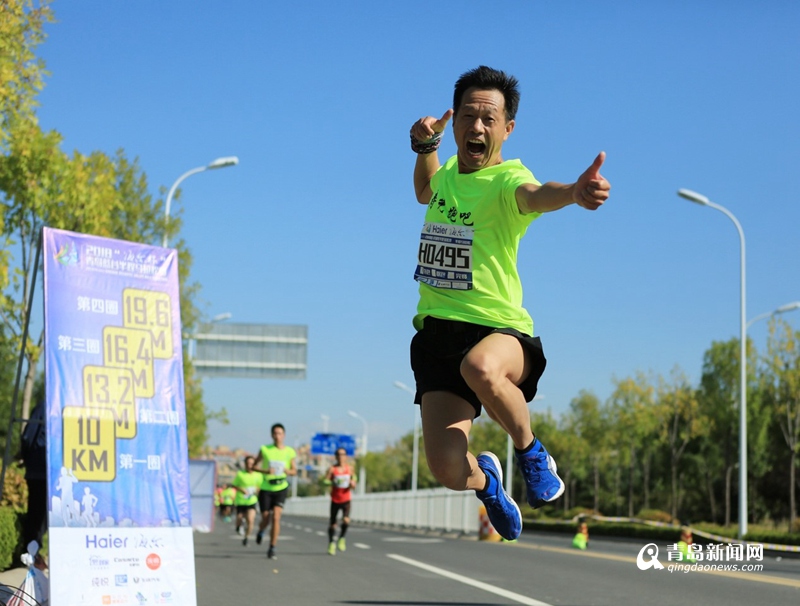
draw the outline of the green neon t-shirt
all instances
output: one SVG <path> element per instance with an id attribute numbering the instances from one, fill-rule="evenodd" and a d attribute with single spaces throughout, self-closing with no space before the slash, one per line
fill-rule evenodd
<path id="1" fill-rule="evenodd" d="M 522 305 L 523 293 L 517 266 L 519 244 L 528 227 L 541 213 L 522 214 L 518 209 L 515 194 L 517 188 L 524 183 L 538 184 L 532 173 L 518 160 L 512 160 L 468 174 L 458 173 L 457 157 L 453 156 L 439 169 L 431 180 L 432 197 L 427 210 L 421 235 L 415 279 L 419 282 L 420 297 L 414 327 L 421 330 L 424 317 L 429 316 L 499 328 L 513 328 L 529 335 L 533 335 L 533 320 Z"/>
<path id="2" fill-rule="evenodd" d="M 233 485 L 246 491 L 244 494 L 236 490 L 234 504 L 244 506 L 256 504 L 258 499 L 258 493 L 263 481 L 262 474 L 258 472 L 248 472 L 244 470 L 239 470 L 232 483 Z"/>
<path id="3" fill-rule="evenodd" d="M 261 449 L 262 462 L 259 468 L 264 469 L 269 469 L 273 472 L 268 474 L 263 474 L 262 490 L 273 492 L 279 491 L 288 487 L 287 475 L 286 472 L 291 466 L 291 462 L 296 456 L 295 450 L 291 447 L 285 446 L 281 449 L 274 445 L 263 445 Z"/>
<path id="4" fill-rule="evenodd" d="M 235 500 L 236 493 L 235 489 L 231 488 L 227 488 L 222 491 L 221 498 L 221 503 L 224 505 L 233 505 Z"/>

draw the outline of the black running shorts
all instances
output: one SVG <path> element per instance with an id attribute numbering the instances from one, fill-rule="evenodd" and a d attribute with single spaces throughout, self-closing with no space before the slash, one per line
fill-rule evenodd
<path id="1" fill-rule="evenodd" d="M 511 328 L 495 328 L 462 322 L 440 319 L 429 316 L 424 319 L 423 328 L 416 333 L 411 342 L 411 364 L 416 383 L 415 403 L 420 404 L 423 394 L 432 391 L 448 391 L 466 399 L 476 410 L 475 418 L 480 415 L 482 407 L 477 395 L 468 387 L 460 372 L 461 363 L 465 355 L 480 341 L 488 335 L 496 332 L 516 337 L 530 357 L 531 363 L 531 373 L 519 386 L 527 402 L 532 401 L 536 394 L 539 380 L 545 369 L 546 361 L 539 337 L 532 337 Z"/>
<path id="2" fill-rule="evenodd" d="M 278 491 L 269 491 L 262 489 L 258 495 L 259 505 L 261 512 L 271 511 L 276 507 L 283 507 L 288 494 L 288 487 Z"/>
<path id="3" fill-rule="evenodd" d="M 342 517 L 349 517 L 351 505 L 351 501 L 349 501 L 345 503 L 337 503 L 331 502 L 330 508 L 330 512 L 329 521 L 330 525 L 335 525 L 337 520 L 338 512 L 342 511 Z"/>

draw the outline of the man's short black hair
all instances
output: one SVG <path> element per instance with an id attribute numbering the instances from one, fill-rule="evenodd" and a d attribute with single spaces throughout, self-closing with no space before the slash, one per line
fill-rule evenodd
<path id="1" fill-rule="evenodd" d="M 481 66 L 464 73 L 460 76 L 455 85 L 453 104 L 454 113 L 458 113 L 464 93 L 469 89 L 474 87 L 480 90 L 498 90 L 503 94 L 505 102 L 505 112 L 507 121 L 514 120 L 518 108 L 520 96 L 517 79 L 513 76 L 509 75 L 502 71 L 485 66 Z"/>
<path id="2" fill-rule="evenodd" d="M 276 423 L 272 425 L 270 433 L 272 434 L 276 428 L 279 428 L 285 431 L 285 427 L 280 423 Z"/>

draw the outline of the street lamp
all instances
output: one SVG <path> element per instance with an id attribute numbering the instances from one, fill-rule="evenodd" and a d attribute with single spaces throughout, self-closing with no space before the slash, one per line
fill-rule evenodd
<path id="1" fill-rule="evenodd" d="M 359 479 L 359 494 L 364 495 L 366 492 L 366 470 L 365 463 L 368 450 L 368 425 L 366 420 L 361 416 L 353 411 L 348 411 L 349 415 L 360 420 L 363 425 L 363 433 L 362 442 L 363 458 L 361 472 Z"/>
<path id="2" fill-rule="evenodd" d="M 167 227 L 169 222 L 171 202 L 173 196 L 177 188 L 181 182 L 190 176 L 208 170 L 212 170 L 236 165 L 239 161 L 237 156 L 232 156 L 228 157 L 222 157 L 215 160 L 205 166 L 195 168 L 188 171 L 182 175 L 174 182 L 167 195 L 165 207 L 165 229 L 162 241 L 162 247 L 167 247 L 168 242 L 167 233 Z"/>
<path id="3" fill-rule="evenodd" d="M 741 225 L 734 215 L 725 208 L 712 202 L 705 196 L 688 189 L 678 189 L 678 195 L 692 202 L 718 210 L 727 216 L 734 224 L 738 232 L 740 240 L 740 409 L 739 413 L 740 425 L 739 446 L 740 450 L 739 471 L 739 538 L 743 539 L 747 532 L 748 497 L 747 492 L 747 427 L 746 404 L 747 400 L 746 387 L 746 333 L 747 329 L 746 316 L 745 248 L 745 238 Z"/>
<path id="4" fill-rule="evenodd" d="M 414 409 L 414 425 L 412 457 L 412 473 L 411 488 L 412 492 L 416 492 L 418 487 L 418 471 L 419 449 L 419 414 L 415 404 Z M 407 392 L 414 396 L 416 395 L 416 392 L 405 384 L 399 381 L 394 381 L 394 386 Z"/>
<path id="5" fill-rule="evenodd" d="M 757 316 L 748 321 L 747 326 L 748 328 L 757 321 L 771 316 L 780 314 L 784 313 L 800 308 L 800 301 L 796 301 L 791 303 L 785 304 L 770 312 L 764 313 Z"/>

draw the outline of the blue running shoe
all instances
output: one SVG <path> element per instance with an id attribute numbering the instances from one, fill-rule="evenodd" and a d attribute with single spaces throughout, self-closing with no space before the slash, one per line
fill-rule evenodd
<path id="1" fill-rule="evenodd" d="M 521 534 L 522 526 L 522 518 L 520 510 L 517 504 L 504 490 L 502 469 L 499 460 L 492 452 L 482 452 L 477 457 L 478 465 L 488 478 L 488 482 L 485 491 L 476 491 L 476 495 L 485 505 L 489 519 L 496 531 L 506 540 L 513 541 Z"/>
<path id="2" fill-rule="evenodd" d="M 538 508 L 554 501 L 562 495 L 566 486 L 557 474 L 557 467 L 555 462 L 537 438 L 534 442 L 533 447 L 526 453 L 522 454 L 516 453 L 516 459 L 526 483 L 528 504 L 534 508 Z"/>

